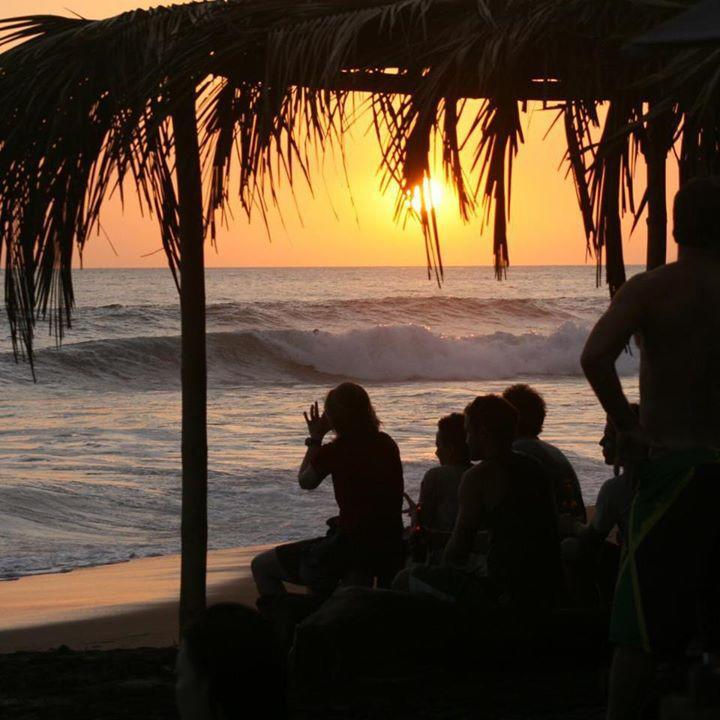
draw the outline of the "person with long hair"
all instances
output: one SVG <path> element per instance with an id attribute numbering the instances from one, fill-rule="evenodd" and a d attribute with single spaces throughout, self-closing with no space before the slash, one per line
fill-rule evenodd
<path id="1" fill-rule="evenodd" d="M 299 486 L 307 491 L 317 488 L 327 477 L 331 477 L 339 512 L 325 537 L 282 545 L 259 555 L 252 561 L 252 573 L 262 599 L 286 593 L 284 582 L 306 585 L 319 593 L 330 592 L 339 583 L 371 586 L 376 578 L 381 585 L 388 584 L 402 563 L 402 508 L 404 487 L 402 466 L 398 447 L 391 437 L 380 430 L 380 424 L 366 390 L 355 383 L 345 382 L 332 389 L 325 399 L 323 412 L 315 402 L 304 415 L 309 434 L 305 441 L 307 449 L 298 473 Z M 330 442 L 324 442 L 325 436 L 332 431 L 336 435 Z"/>

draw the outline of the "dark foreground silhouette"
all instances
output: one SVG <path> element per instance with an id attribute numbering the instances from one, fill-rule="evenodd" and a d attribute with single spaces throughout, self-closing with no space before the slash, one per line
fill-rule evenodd
<path id="1" fill-rule="evenodd" d="M 444 718 L 493 717 L 574 720 L 599 720 L 604 717 L 604 701 L 600 677 L 596 665 L 543 668 L 529 661 L 523 669 L 510 674 L 503 668 L 487 669 L 480 676 L 475 669 L 438 669 L 408 677 L 357 677 L 350 681 L 323 685 L 321 689 L 296 691 L 291 698 L 293 708 L 290 717 L 300 720 L 361 720 L 367 718 Z M 40 720 L 116 720 L 131 718 L 147 720 L 176 720 L 178 716 L 174 696 L 176 648 L 81 652 L 61 651 L 0 655 L 0 716 L 5 720 L 36 718 Z M 248 696 L 246 717 L 256 717 Z"/>

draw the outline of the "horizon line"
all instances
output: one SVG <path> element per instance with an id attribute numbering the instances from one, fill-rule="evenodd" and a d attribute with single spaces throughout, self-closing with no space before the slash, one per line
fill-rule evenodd
<path id="1" fill-rule="evenodd" d="M 251 265 L 229 266 L 206 266 L 204 270 L 290 270 L 313 269 L 416 269 L 427 270 L 426 265 L 416 265 Z M 521 268 L 582 268 L 597 269 L 597 264 L 593 262 L 577 263 L 520 264 L 509 266 L 508 271 Z M 72 271 L 113 270 L 169 270 L 168 265 L 158 265 L 156 266 L 104 266 L 76 267 Z M 451 265 L 444 265 L 444 269 L 454 269 L 477 268 L 494 270 L 494 264 L 453 264 Z M 644 267 L 643 263 L 627 263 L 625 268 Z"/>

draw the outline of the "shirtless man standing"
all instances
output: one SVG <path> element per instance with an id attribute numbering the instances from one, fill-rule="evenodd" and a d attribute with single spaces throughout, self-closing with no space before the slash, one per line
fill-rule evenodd
<path id="1" fill-rule="evenodd" d="M 679 246 L 678 261 L 633 277 L 617 292 L 610 306 L 590 334 L 582 356 L 582 367 L 597 397 L 620 434 L 620 454 L 625 462 L 634 461 L 638 487 L 630 518 L 626 554 L 621 565 L 611 624 L 611 638 L 617 645 L 611 677 L 608 718 L 637 718 L 658 655 L 682 651 L 693 636 L 708 629 L 695 622 L 709 582 L 707 569 L 718 540 L 717 519 L 707 514 L 716 512 L 720 495 L 720 307 L 720 178 L 702 178 L 687 182 L 674 199 L 674 237 Z M 640 349 L 640 416 L 638 421 L 624 393 L 614 363 L 633 336 Z"/>

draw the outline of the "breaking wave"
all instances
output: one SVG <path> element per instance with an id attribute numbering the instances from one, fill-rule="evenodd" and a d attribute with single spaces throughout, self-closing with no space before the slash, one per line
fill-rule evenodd
<path id="1" fill-rule="evenodd" d="M 549 334 L 496 332 L 456 337 L 439 334 L 421 325 L 383 325 L 337 333 L 315 330 L 251 330 L 231 332 L 211 332 L 208 336 L 208 372 L 211 385 L 317 382 L 339 377 L 380 382 L 484 380 L 531 376 L 572 376 L 580 374 L 579 358 L 588 330 L 578 323 L 566 322 Z M 95 384 L 133 383 L 146 387 L 178 385 L 180 369 L 180 339 L 176 335 L 95 340 L 37 352 L 36 368 L 40 382 L 89 382 Z M 9 354 L 0 365 L 0 381 L 30 381 L 28 368 L 14 364 Z M 621 358 L 620 371 L 633 372 L 637 366 L 634 356 Z"/>

